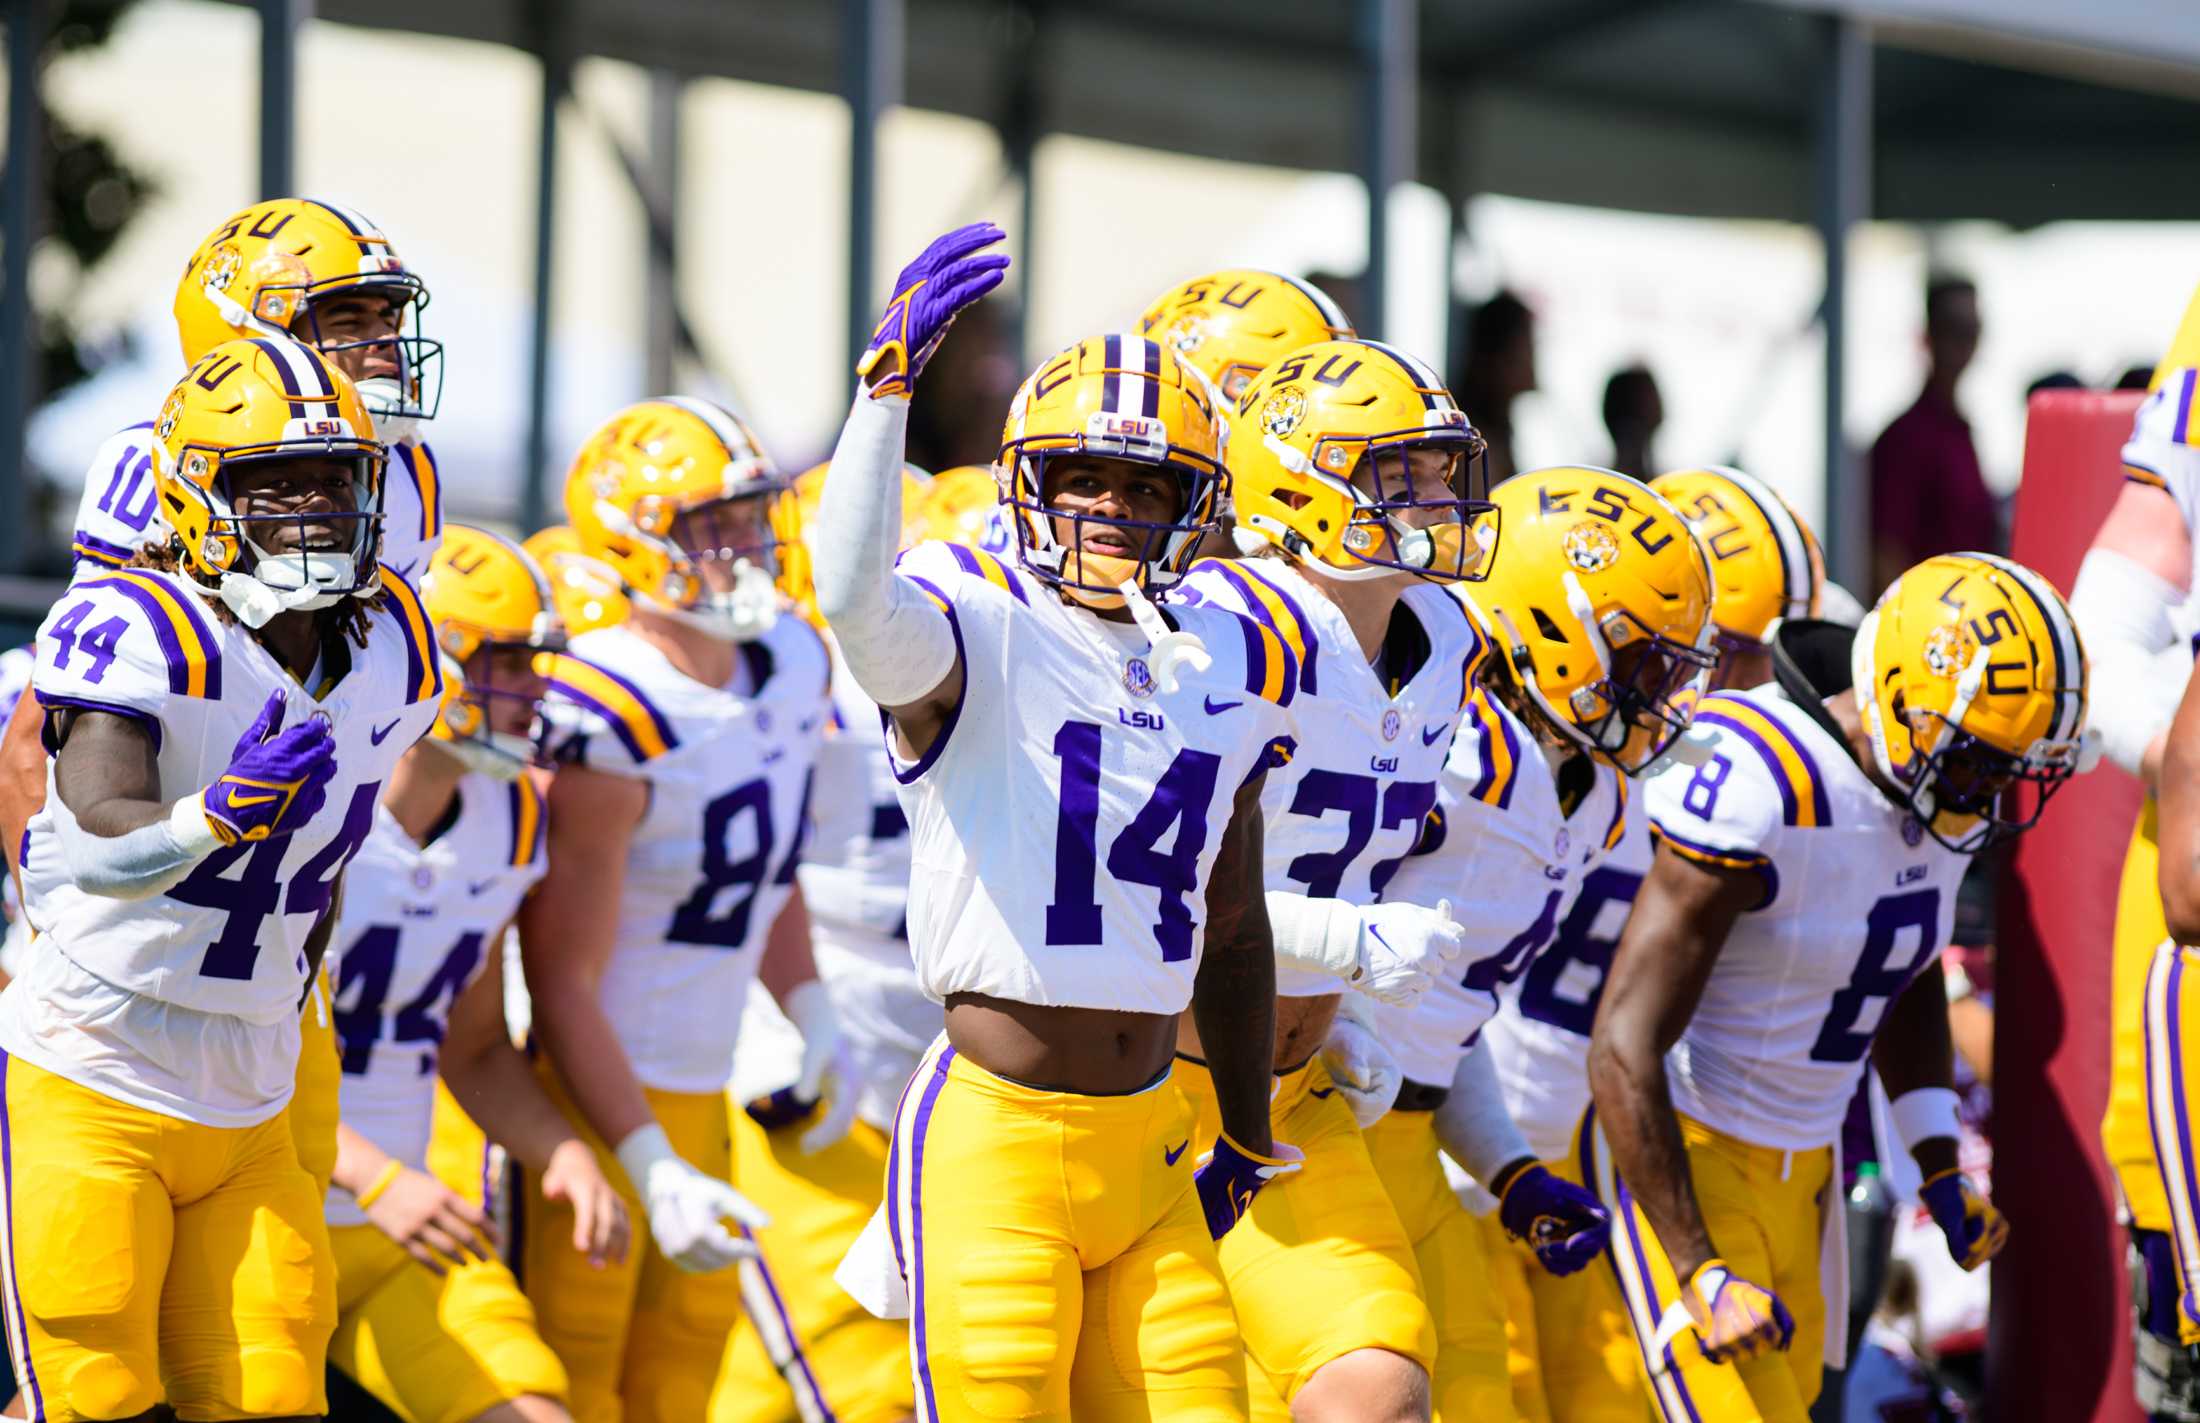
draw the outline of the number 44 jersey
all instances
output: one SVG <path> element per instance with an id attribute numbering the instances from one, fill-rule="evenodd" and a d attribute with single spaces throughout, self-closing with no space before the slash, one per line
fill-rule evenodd
<path id="1" fill-rule="evenodd" d="M 717 1093 L 728 1081 L 744 1002 L 771 926 L 792 893 L 803 844 L 812 775 L 829 707 L 829 658 L 820 637 L 801 619 L 785 615 L 762 638 L 739 645 L 734 686 L 712 687 L 688 677 L 632 628 L 624 625 L 583 633 L 555 666 L 546 707 L 558 759 L 648 782 L 648 804 L 627 846 L 616 938 L 601 987 L 605 1011 L 640 1082 L 662 1092 Z"/>
<path id="2" fill-rule="evenodd" d="M 286 727 L 319 716 L 333 727 L 336 770 L 321 811 L 290 835 L 218 848 L 162 895 L 127 900 L 86 893 L 73 885 L 56 830 L 70 812 L 55 790 L 50 764 L 45 804 L 29 823 L 23 865 L 28 917 L 42 938 L 24 976 L 0 1002 L 0 1046 L 93 1090 L 162 1113 L 222 1128 L 256 1124 L 279 1111 L 291 1094 L 299 1045 L 299 1014 L 308 981 L 305 942 L 331 901 L 336 880 L 370 832 L 381 782 L 433 721 L 443 686 L 429 623 L 412 588 L 389 570 L 363 646 L 333 637 L 323 651 L 324 696 L 314 697 L 242 626 L 226 619 L 182 577 L 127 567 L 81 580 L 53 607 L 39 633 L 33 690 L 44 709 L 81 708 L 117 715 L 145 726 L 157 747 L 160 794 L 172 802 L 220 777 L 272 691 L 282 691 Z"/>
<path id="3" fill-rule="evenodd" d="M 1217 607 L 1168 605 L 1163 614 L 1203 643 L 1212 665 L 1204 674 L 1182 664 L 1173 693 L 1158 687 L 1146 633 L 1075 606 L 993 555 L 955 545 L 926 543 L 903 554 L 899 569 L 950 616 L 967 675 L 962 697 L 928 751 L 914 762 L 893 756 L 911 834 L 913 870 L 907 923 L 921 985 L 936 1000 L 964 991 L 1026 1003 L 1174 1015 L 1189 1004 L 1203 941 L 1207 882 L 1241 787 L 1291 748 L 1296 662 L 1274 631 Z"/>
<path id="4" fill-rule="evenodd" d="M 1800 1152 L 1834 1141 L 1883 1013 L 1946 942 L 1968 858 L 1931 840 L 1875 786 L 1832 732 L 1775 685 L 1703 699 L 1696 711 L 1690 740 L 1706 752 L 1692 764 L 1668 759 L 1652 771 L 1642 796 L 1657 837 L 1673 852 L 1708 865 L 1752 872 L 1762 887 L 1757 905 L 1739 916 L 1704 988 L 1699 1007 L 1667 1060 L 1673 1103 L 1682 1114 L 1751 1143 Z"/>

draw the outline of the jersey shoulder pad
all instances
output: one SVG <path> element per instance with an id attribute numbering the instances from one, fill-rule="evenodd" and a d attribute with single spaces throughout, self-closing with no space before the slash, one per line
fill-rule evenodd
<path id="1" fill-rule="evenodd" d="M 551 722 L 558 759 L 606 770 L 631 770 L 667 754 L 681 744 L 674 723 L 634 677 L 615 669 L 602 654 L 588 655 L 590 649 L 578 648 L 555 657 L 543 710 Z"/>
<path id="2" fill-rule="evenodd" d="M 934 541 L 913 546 L 898 557 L 896 570 L 926 590 L 938 601 L 951 605 L 967 594 L 983 597 L 1005 597 L 1029 608 L 1035 591 L 1028 575 L 993 553 L 953 543 Z"/>
<path id="3" fill-rule="evenodd" d="M 1458 667 L 1461 709 L 1467 708 L 1478 695 L 1480 672 L 1494 644 L 1477 611 L 1465 600 L 1445 586 L 1419 582 L 1406 590 L 1403 599 L 1419 620 L 1430 642 L 1430 657 L 1441 665 Z"/>
<path id="4" fill-rule="evenodd" d="M 1642 798 L 1655 835 L 1678 854 L 1713 866 L 1755 871 L 1766 885 L 1760 907 L 1771 902 L 1779 886 L 1772 852 L 1774 839 L 1785 829 L 1821 828 L 1833 824 L 1827 782 L 1806 740 L 1757 696 L 1729 692 L 1706 698 L 1696 707 L 1687 759 L 1671 757 L 1655 766 L 1646 779 Z"/>
<path id="5" fill-rule="evenodd" d="M 391 642 L 401 648 L 403 661 L 402 701 L 404 705 L 439 702 L 445 692 L 442 659 L 421 595 L 407 578 L 387 564 L 381 565 L 381 593 L 377 616 L 368 637 Z"/>
<path id="6" fill-rule="evenodd" d="M 1301 686 L 1299 661 L 1286 640 L 1264 622 L 1218 605 L 1170 605 L 1163 614 L 1180 629 L 1199 637 L 1215 664 L 1210 676 L 1218 683 L 1243 688 L 1246 692 L 1282 708 L 1290 708 Z"/>
<path id="7" fill-rule="evenodd" d="M 2167 371 L 2136 413 L 2130 438 L 2121 451 L 2126 474 L 2130 480 L 2167 490 L 2183 501 L 2195 492 L 2191 486 L 2200 482 L 2200 411 L 2195 411 L 2196 385 L 2200 385 L 2200 371 L 2188 366 Z"/>
<path id="8" fill-rule="evenodd" d="M 1468 696 L 1447 762 L 1447 774 L 1463 797 L 1499 811 L 1509 811 L 1525 759 L 1540 755 L 1528 730 L 1485 688 L 1475 687 Z"/>
<path id="9" fill-rule="evenodd" d="M 117 569 L 89 577 L 73 585 L 51 609 L 38 634 L 32 685 L 43 706 L 78 705 L 128 715 L 157 725 L 162 705 L 175 696 L 217 700 L 222 696 L 224 665 L 221 626 L 213 610 L 194 592 L 174 578 L 146 569 Z"/>
<path id="10" fill-rule="evenodd" d="M 1276 560 L 1252 558 L 1238 559 L 1207 559 L 1194 563 L 1191 573 L 1202 596 L 1262 625 L 1286 645 L 1298 668 L 1298 687 L 1310 695 L 1318 695 L 1321 642 L 1317 628 Z"/>
<path id="11" fill-rule="evenodd" d="M 431 447 L 424 441 L 399 441 L 392 449 L 393 463 L 401 463 L 409 475 L 417 493 L 420 509 L 418 526 L 398 531 L 407 538 L 430 544 L 440 539 L 443 523 L 439 466 Z"/>
<path id="12" fill-rule="evenodd" d="M 76 577 L 127 564 L 138 550 L 164 532 L 151 479 L 151 453 L 154 442 L 152 421 L 115 431 L 100 444 L 87 469 L 73 533 L 71 551 Z M 138 509 L 144 510 L 144 522 L 137 523 Z"/>

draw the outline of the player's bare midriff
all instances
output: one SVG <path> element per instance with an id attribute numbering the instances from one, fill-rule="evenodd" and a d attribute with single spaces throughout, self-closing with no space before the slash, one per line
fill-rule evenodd
<path id="1" fill-rule="evenodd" d="M 1173 1060 L 1176 1016 L 1102 1009 L 1035 1005 L 976 994 L 950 994 L 946 1003 L 946 1029 L 950 1042 L 976 1065 L 994 1074 L 1028 1086 L 1086 1095 L 1109 1095 L 1135 1092 L 1157 1080 Z"/>
<path id="2" fill-rule="evenodd" d="M 1333 1023 L 1340 1000 L 1338 994 L 1313 997 L 1289 997 L 1276 999 L 1273 1068 L 1278 1074 L 1301 1067 L 1321 1048 Z M 1205 1056 L 1194 1020 L 1188 1012 L 1177 1021 L 1176 1051 L 1204 1062 Z"/>

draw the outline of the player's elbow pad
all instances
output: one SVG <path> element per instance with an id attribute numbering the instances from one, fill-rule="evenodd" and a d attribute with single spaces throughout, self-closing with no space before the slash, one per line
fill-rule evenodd
<path id="1" fill-rule="evenodd" d="M 85 831 L 64 805 L 51 817 L 72 884 L 84 893 L 125 900 L 140 900 L 163 893 L 178 882 L 217 845 L 196 795 L 178 800 L 165 818 L 117 837 L 104 837 Z"/>
<path id="2" fill-rule="evenodd" d="M 2185 597 L 2178 589 L 2128 558 L 2108 550 L 2094 549 L 2085 555 L 2069 604 L 2084 641 L 2089 663 L 2088 721 L 2101 734 L 2103 754 L 2126 772 L 2137 773 L 2147 747 L 2166 730 L 2174 717 L 2192 668 L 2192 650 L 2178 638 L 2169 613 Z"/>
<path id="3" fill-rule="evenodd" d="M 1302 968 L 1319 971 L 1349 981 L 1358 969 L 1361 922 L 1358 909 L 1347 901 L 1271 891 L 1264 895 L 1276 958 Z"/>
<path id="4" fill-rule="evenodd" d="M 1459 1061 L 1447 1096 L 1435 1113 L 1434 1127 L 1440 1144 L 1460 1165 L 1488 1188 L 1504 1166 L 1535 1154 L 1509 1114 L 1499 1085 L 1489 1043 L 1479 1042 Z"/>

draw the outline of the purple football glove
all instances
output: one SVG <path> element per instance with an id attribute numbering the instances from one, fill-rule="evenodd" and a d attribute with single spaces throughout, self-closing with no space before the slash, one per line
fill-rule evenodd
<path id="1" fill-rule="evenodd" d="M 1499 1220 L 1512 1238 L 1526 1241 L 1544 1268 L 1556 1277 L 1572 1274 L 1594 1261 L 1605 1249 L 1610 1231 L 1610 1215 L 1593 1194 L 1534 1163 L 1516 1172 L 1501 1192 Z"/>
<path id="2" fill-rule="evenodd" d="M 1245 1215 L 1259 1191 L 1273 1179 L 1300 1170 L 1304 1159 L 1299 1149 L 1277 1142 L 1274 1157 L 1261 1157 L 1239 1148 L 1226 1134 L 1218 1136 L 1209 1155 L 1202 1159 L 1195 1172 L 1194 1182 L 1212 1238 L 1219 1240 Z"/>
<path id="3" fill-rule="evenodd" d="M 272 694 L 235 748 L 229 768 L 201 792 L 201 803 L 211 829 L 224 846 L 289 834 L 308 822 L 325 804 L 327 786 L 335 773 L 334 744 L 327 721 L 317 717 L 284 731 L 285 705 L 281 691 Z"/>
<path id="4" fill-rule="evenodd" d="M 1009 264 L 1008 256 L 980 251 L 1004 239 L 1005 234 L 990 221 L 967 225 L 938 238 L 900 273 L 894 293 L 856 370 L 865 379 L 884 363 L 886 369 L 870 387 L 872 398 L 907 397 L 956 315 L 998 285 Z"/>
<path id="5" fill-rule="evenodd" d="M 1994 1257 L 2006 1245 L 2010 1228 L 2006 1218 L 1973 1186 L 1960 1170 L 1950 1169 L 1935 1174 L 1919 1187 L 1919 1197 L 1944 1235 L 1951 1256 L 1964 1271 L 1973 1271 Z"/>

